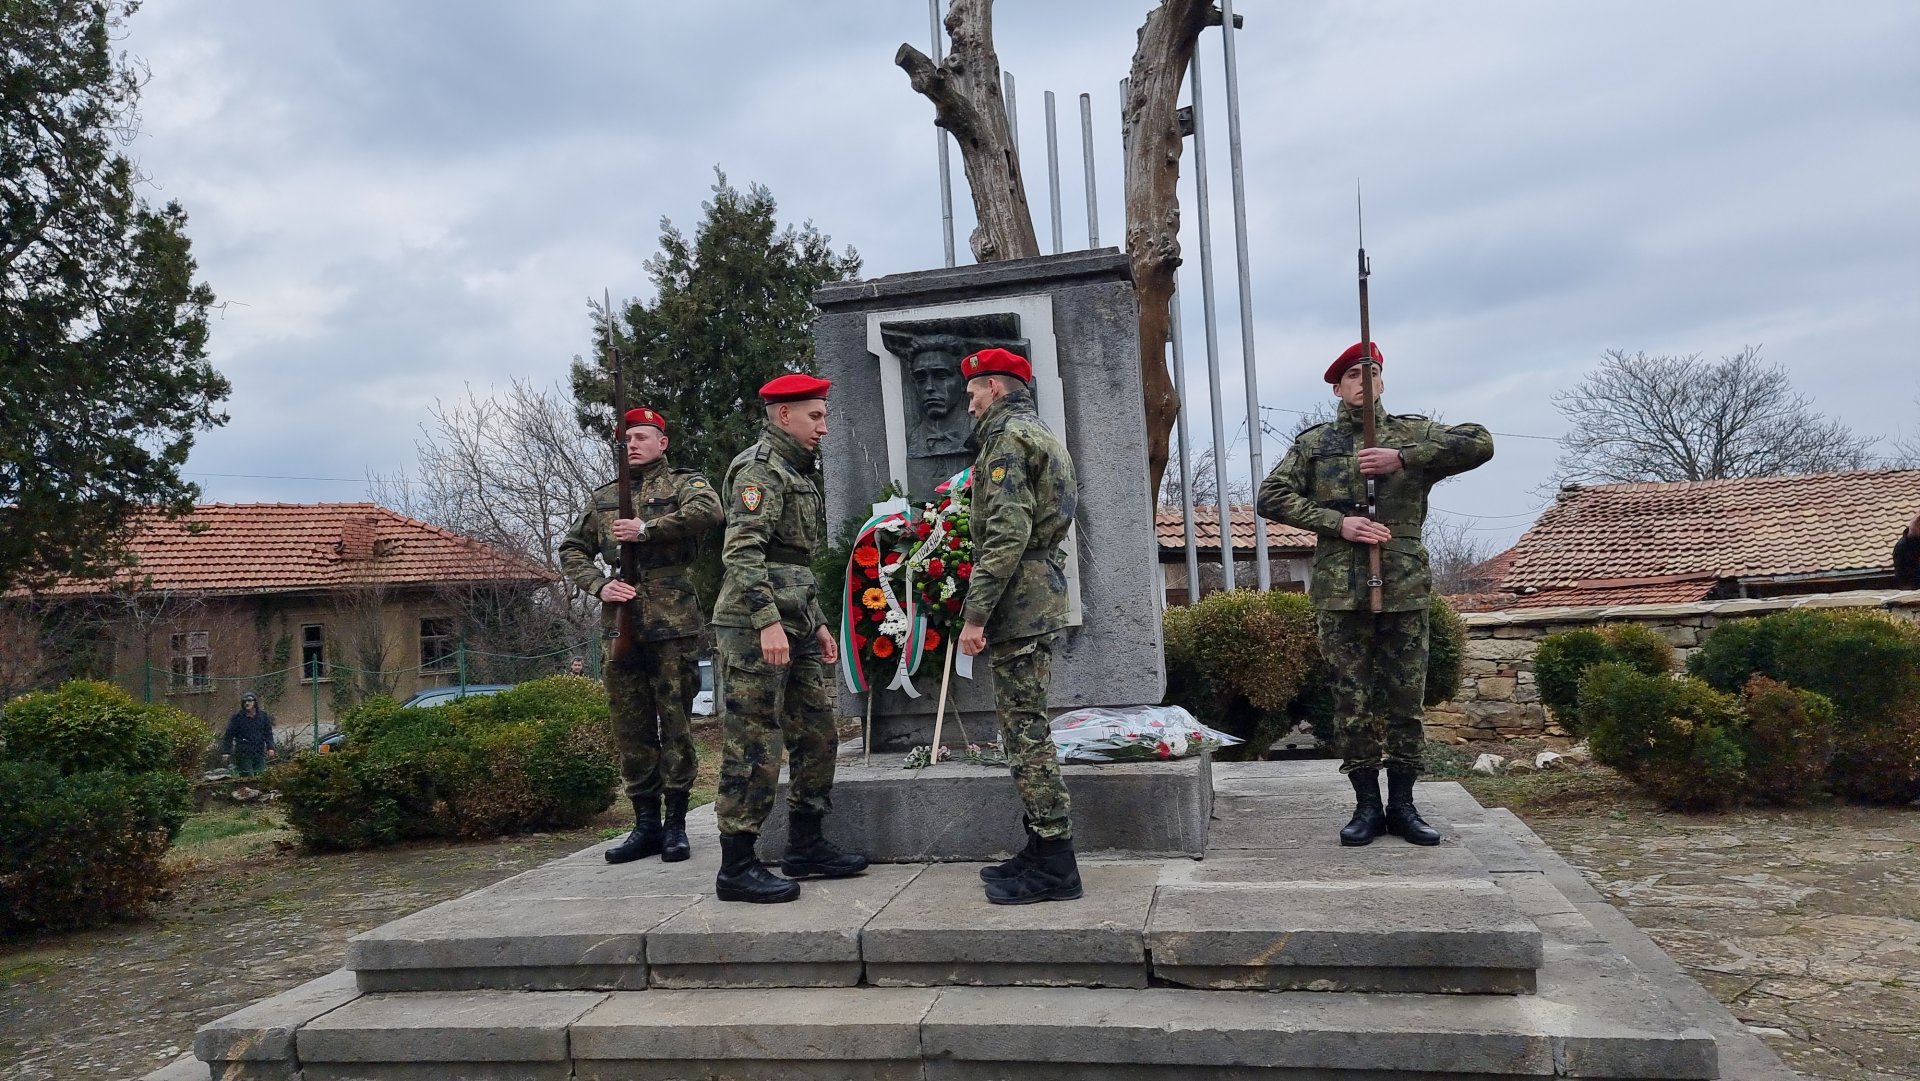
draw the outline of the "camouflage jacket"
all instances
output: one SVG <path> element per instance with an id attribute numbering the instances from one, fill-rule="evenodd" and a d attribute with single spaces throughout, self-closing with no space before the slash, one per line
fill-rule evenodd
<path id="1" fill-rule="evenodd" d="M 973 464 L 971 530 L 974 546 L 973 569 L 964 610 L 965 622 L 983 624 L 990 641 L 1000 642 L 1054 632 L 1067 625 L 1064 545 L 1077 508 L 1077 485 L 1072 460 L 1064 444 L 1039 420 L 1030 391 L 1016 390 L 995 403 L 980 420 L 971 441 L 977 449 Z"/>
<path id="2" fill-rule="evenodd" d="M 689 571 L 704 538 L 725 519 L 723 509 L 708 481 L 695 470 L 669 467 L 664 460 L 640 468 L 633 480 L 634 514 L 648 523 L 645 537 L 637 544 L 641 583 L 632 614 L 638 639 L 651 641 L 698 635 L 704 624 Z M 618 516 L 618 482 L 610 482 L 596 490 L 591 503 L 558 547 L 563 573 L 575 586 L 597 597 L 601 588 L 617 573 L 619 553 L 610 526 Z M 617 613 L 616 605 L 603 605 L 603 625 L 611 627 Z"/>
<path id="3" fill-rule="evenodd" d="M 730 464 L 725 485 L 726 532 L 722 550 L 724 575 L 713 618 L 714 626 L 761 629 L 780 622 L 794 639 L 810 635 L 825 623 L 811 561 L 824 543 L 824 507 L 816 456 L 792 436 L 769 424 L 756 444 L 739 454 Z"/>
<path id="4" fill-rule="evenodd" d="M 1363 444 L 1361 411 L 1342 404 L 1336 420 L 1304 430 L 1260 486 L 1256 509 L 1265 518 L 1318 533 L 1308 593 L 1315 607 L 1332 610 L 1363 610 L 1369 607 L 1367 546 L 1346 541 L 1339 536 L 1341 518 L 1365 513 L 1365 486 L 1356 455 Z M 1431 585 L 1427 554 L 1420 540 L 1432 485 L 1443 479 L 1475 468 L 1493 457 L 1492 436 L 1478 424 L 1445 425 L 1417 415 L 1389 415 L 1376 407 L 1376 441 L 1379 446 L 1401 450 L 1403 468 L 1376 480 L 1379 519 L 1394 535 L 1382 547 L 1383 611 L 1413 611 L 1427 607 Z"/>

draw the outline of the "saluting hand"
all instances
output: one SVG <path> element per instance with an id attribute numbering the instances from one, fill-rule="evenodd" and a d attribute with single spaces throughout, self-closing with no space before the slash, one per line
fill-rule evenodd
<path id="1" fill-rule="evenodd" d="M 646 531 L 646 524 L 643 519 L 633 518 L 631 519 L 615 519 L 612 523 L 612 532 L 616 541 L 627 543 L 639 542 L 644 539 Z"/>
<path id="2" fill-rule="evenodd" d="M 634 599 L 637 594 L 635 587 L 631 584 L 622 580 L 616 579 L 606 583 L 600 590 L 600 599 L 607 603 L 622 603 Z"/>
<path id="3" fill-rule="evenodd" d="M 1359 468 L 1362 474 L 1368 476 L 1383 476 L 1400 470 L 1403 466 L 1402 454 L 1398 449 L 1381 447 L 1362 448 L 1358 453 Z"/>
<path id="4" fill-rule="evenodd" d="M 1343 538 L 1354 543 L 1377 544 L 1385 542 L 1391 538 L 1391 531 L 1384 525 L 1362 516 L 1346 516 L 1341 520 L 1340 534 Z"/>

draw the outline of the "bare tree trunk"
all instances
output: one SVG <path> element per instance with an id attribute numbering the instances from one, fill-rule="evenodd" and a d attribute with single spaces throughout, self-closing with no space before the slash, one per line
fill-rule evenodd
<path id="1" fill-rule="evenodd" d="M 1178 100 L 1200 30 L 1220 23 L 1220 11 L 1208 0 L 1162 0 L 1140 28 L 1124 106 L 1126 239 L 1137 293 L 1141 366 L 1148 440 L 1149 474 L 1156 501 L 1169 457 L 1169 437 L 1181 409 L 1165 357 L 1175 270 L 1180 264 L 1178 182 L 1183 142 L 1176 116 Z"/>
<path id="2" fill-rule="evenodd" d="M 969 242 L 976 261 L 987 262 L 1038 256 L 1040 251 L 1025 192 L 1017 146 L 1013 142 L 1001 87 L 1001 70 L 992 40 L 992 0 L 952 0 L 944 24 L 952 45 L 939 65 L 911 45 L 901 44 L 894 62 L 908 74 L 913 89 L 934 103 L 937 125 L 953 134 L 958 144 L 978 220 Z"/>

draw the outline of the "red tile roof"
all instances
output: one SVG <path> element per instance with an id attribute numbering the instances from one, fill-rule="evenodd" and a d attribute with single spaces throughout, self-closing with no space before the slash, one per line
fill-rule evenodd
<path id="1" fill-rule="evenodd" d="M 1891 548 L 1902 527 L 1920 507 L 1920 470 L 1880 470 L 1692 482 L 1614 484 L 1567 489 L 1509 552 L 1499 590 L 1516 596 L 1501 607 L 1683 602 L 1705 599 L 1720 581 L 1805 578 L 1814 581 L 1891 573 Z M 1477 595 L 1470 603 L 1491 603 Z"/>
<path id="2" fill-rule="evenodd" d="M 185 519 L 170 521 L 155 516 L 138 529 L 130 546 L 137 562 L 132 569 L 111 581 L 62 581 L 47 592 L 59 596 L 102 592 L 118 583 L 151 579 L 143 588 L 200 593 L 244 593 L 305 591 L 366 584 L 401 585 L 466 582 L 543 582 L 557 580 L 548 569 L 480 542 L 370 503 L 280 504 L 201 504 Z"/>
<path id="3" fill-rule="evenodd" d="M 1182 511 L 1179 506 L 1159 506 L 1156 511 L 1155 534 L 1161 553 L 1184 553 L 1185 541 Z M 1269 553 L 1307 554 L 1318 540 L 1313 532 L 1268 521 L 1266 528 Z M 1254 550 L 1254 508 L 1250 505 L 1230 505 L 1228 510 L 1234 549 L 1251 555 Z M 1197 504 L 1194 509 L 1196 546 L 1203 551 L 1219 552 L 1219 517 L 1217 507 Z"/>

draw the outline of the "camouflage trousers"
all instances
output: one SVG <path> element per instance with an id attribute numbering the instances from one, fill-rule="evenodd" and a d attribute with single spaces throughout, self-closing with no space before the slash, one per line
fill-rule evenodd
<path id="1" fill-rule="evenodd" d="M 816 638 L 789 636 L 793 655 L 788 665 L 772 665 L 762 658 L 757 630 L 722 627 L 717 629 L 721 660 L 725 742 L 717 795 L 717 816 L 721 834 L 759 833 L 775 801 L 783 749 L 789 766 L 789 809 L 825 814 L 829 809 L 838 743 L 833 706 L 832 668 L 822 658 Z"/>
<path id="2" fill-rule="evenodd" d="M 1331 669 L 1338 748 L 1343 757 L 1342 772 L 1386 768 L 1419 771 L 1422 759 L 1425 682 L 1428 658 L 1428 611 L 1424 606 L 1417 611 L 1387 612 L 1316 610 L 1320 648 Z"/>
<path id="3" fill-rule="evenodd" d="M 1002 743 L 1031 829 L 1042 838 L 1064 839 L 1071 838 L 1070 801 L 1051 736 L 1047 711 L 1048 689 L 1050 683 L 1053 636 L 1043 635 L 990 644 L 987 650 L 993 676 Z"/>
<path id="4" fill-rule="evenodd" d="M 679 638 L 639 643 L 624 656 L 607 659 L 604 675 L 609 700 L 612 729 L 627 798 L 638 799 L 659 796 L 663 791 L 684 792 L 691 789 L 697 769 L 695 747 L 690 733 L 692 704 L 700 686 L 696 637 Z"/>

